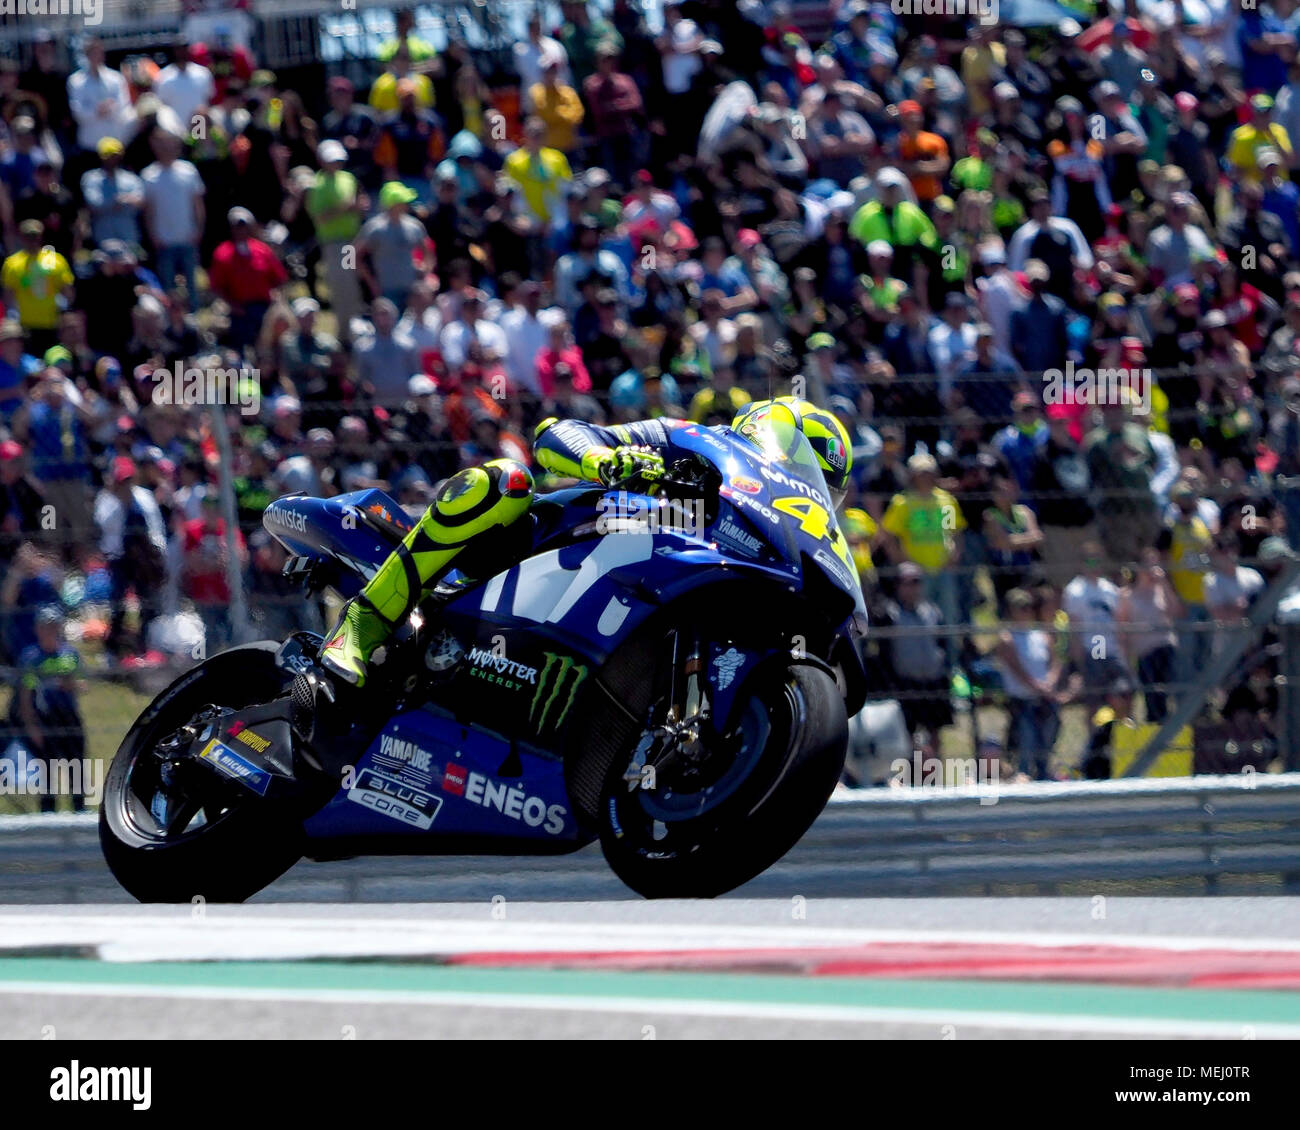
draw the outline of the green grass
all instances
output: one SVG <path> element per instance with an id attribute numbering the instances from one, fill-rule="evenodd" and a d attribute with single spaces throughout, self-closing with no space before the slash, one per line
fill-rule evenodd
<path id="1" fill-rule="evenodd" d="M 152 696 L 135 692 L 127 682 L 101 677 L 86 678 L 86 689 L 81 698 L 82 714 L 87 737 L 87 755 L 103 762 L 105 772 L 121 741 L 136 718 L 144 709 Z M 0 814 L 39 812 L 39 797 L 0 795 Z M 10 692 L 0 693 L 0 713 L 8 715 Z M 61 797 L 58 802 L 60 811 L 70 810 L 70 802 Z"/>

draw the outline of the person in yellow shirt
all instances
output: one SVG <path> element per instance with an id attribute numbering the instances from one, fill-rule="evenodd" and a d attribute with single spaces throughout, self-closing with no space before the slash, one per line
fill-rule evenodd
<path id="1" fill-rule="evenodd" d="M 558 59 L 548 58 L 542 69 L 542 80 L 531 87 L 529 96 L 533 111 L 546 125 L 545 145 L 566 154 L 572 153 L 577 147 L 578 131 L 586 114 L 576 89 L 559 81 L 560 67 Z"/>
<path id="2" fill-rule="evenodd" d="M 525 124 L 524 144 L 507 157 L 504 164 L 505 173 L 518 187 L 526 205 L 535 220 L 546 227 L 563 211 L 564 192 L 574 176 L 563 152 L 543 145 L 547 127 L 539 117 L 530 117 Z"/>
<path id="3" fill-rule="evenodd" d="M 58 325 L 62 310 L 71 297 L 74 276 L 66 259 L 51 247 L 43 244 L 44 226 L 40 220 L 28 219 L 19 226 L 21 247 L 5 259 L 0 269 L 0 279 L 8 306 L 17 310 L 19 322 L 28 336 L 28 349 L 37 356 L 58 343 Z"/>
<path id="4" fill-rule="evenodd" d="M 967 90 L 969 111 L 972 118 L 982 117 L 992 109 L 991 92 L 994 81 L 1003 74 L 1006 63 L 1006 47 L 995 37 L 996 25 L 976 22 L 971 25 L 970 36 L 971 41 L 962 51 L 960 61 L 961 78 Z"/>
<path id="5" fill-rule="evenodd" d="M 417 106 L 426 109 L 433 108 L 435 101 L 433 86 L 428 74 L 412 72 L 411 57 L 408 45 L 402 45 L 395 53 L 388 68 L 373 84 L 369 99 L 370 107 L 381 113 L 391 113 L 398 110 L 400 103 L 397 87 L 401 79 L 408 79 L 414 84 Z"/>
<path id="6" fill-rule="evenodd" d="M 1292 144 L 1286 129 L 1279 123 L 1272 121 L 1273 99 L 1267 94 L 1259 93 L 1250 98 L 1251 118 L 1249 122 L 1236 128 L 1230 136 L 1226 154 L 1229 162 L 1237 171 L 1242 180 L 1252 183 L 1261 183 L 1262 176 L 1258 160 L 1258 151 L 1263 148 L 1275 148 L 1284 158 L 1283 166 L 1279 171 L 1281 176 L 1286 177 L 1285 167 L 1291 163 Z"/>
<path id="7" fill-rule="evenodd" d="M 702 388 L 693 396 L 688 409 L 688 417 L 696 423 L 705 424 L 729 423 L 752 399 L 749 393 L 735 384 L 734 371 L 729 367 L 722 367 L 715 371 L 710 384 Z"/>
<path id="8" fill-rule="evenodd" d="M 864 586 L 875 581 L 875 567 L 872 555 L 872 547 L 879 534 L 880 527 L 867 511 L 859 508 L 846 508 L 841 517 L 840 522 L 858 571 L 859 577 Z"/>
<path id="9" fill-rule="evenodd" d="M 1188 481 L 1179 481 L 1169 492 L 1176 514 L 1157 538 L 1157 546 L 1166 556 L 1168 578 L 1183 607 L 1173 682 L 1191 681 L 1210 660 L 1213 643 L 1213 635 L 1203 627 L 1210 620 L 1205 601 L 1205 579 L 1209 572 L 1214 535 L 1198 512 L 1198 492 Z"/>
<path id="10" fill-rule="evenodd" d="M 925 570 L 926 597 L 938 605 L 947 625 L 957 625 L 960 620 L 954 569 L 961 559 L 961 542 L 957 535 L 966 528 L 966 522 L 956 498 L 938 486 L 939 468 L 936 459 L 928 453 L 917 453 L 907 460 L 908 488 L 894 496 L 880 522 L 893 563 L 911 562 Z M 955 663 L 959 640 L 954 634 L 945 640 L 950 661 Z"/>

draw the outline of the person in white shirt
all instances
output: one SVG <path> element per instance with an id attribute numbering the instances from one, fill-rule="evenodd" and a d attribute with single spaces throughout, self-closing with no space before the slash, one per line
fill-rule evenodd
<path id="1" fill-rule="evenodd" d="M 190 305 L 195 303 L 195 274 L 198 246 L 204 226 L 204 185 L 195 165 L 179 158 L 182 143 L 181 138 L 162 129 L 155 129 L 151 139 L 157 161 L 143 169 L 146 226 L 155 251 L 156 273 L 166 290 L 171 290 L 178 275 L 184 275 Z"/>
<path id="2" fill-rule="evenodd" d="M 1063 590 L 1061 606 L 1070 620 L 1069 650 L 1074 666 L 1082 672 L 1085 685 L 1094 695 L 1101 694 L 1117 677 L 1129 673 L 1118 641 L 1117 617 L 1120 595 L 1118 587 L 1101 573 L 1103 559 L 1101 545 L 1094 540 L 1082 544 L 1083 569 Z"/>
<path id="3" fill-rule="evenodd" d="M 940 318 L 930 331 L 928 337 L 928 346 L 937 371 L 939 396 L 946 406 L 951 397 L 956 376 L 973 354 L 977 339 L 977 331 L 970 318 L 970 302 L 964 293 L 953 291 L 946 296 L 945 305 Z"/>
<path id="4" fill-rule="evenodd" d="M 688 92 L 693 78 L 702 67 L 699 50 L 704 38 L 698 26 L 693 20 L 682 18 L 679 3 L 667 3 L 665 7 L 664 18 L 665 22 L 664 33 L 656 40 L 662 59 L 663 86 L 670 96 L 682 95 Z"/>
<path id="5" fill-rule="evenodd" d="M 396 334 L 409 338 L 420 354 L 439 349 L 442 326 L 442 319 L 436 306 L 433 288 L 427 282 L 420 280 L 415 283 L 408 294 L 407 306 L 397 325 Z"/>
<path id="6" fill-rule="evenodd" d="M 85 45 L 86 66 L 70 75 L 67 86 L 70 108 L 78 127 L 77 142 L 82 149 L 93 151 L 102 138 L 113 137 L 125 145 L 135 135 L 136 121 L 126 81 L 120 73 L 105 66 L 105 50 L 102 41 L 91 38 Z"/>
<path id="7" fill-rule="evenodd" d="M 460 317 L 443 328 L 440 342 L 443 359 L 450 371 L 457 372 L 467 363 L 472 361 L 482 366 L 489 366 L 507 355 L 507 340 L 502 328 L 482 317 L 485 296 L 481 290 L 473 289 L 464 294 L 461 304 Z"/>
<path id="8" fill-rule="evenodd" d="M 979 299 L 986 322 L 993 327 L 995 348 L 1011 353 L 1010 322 L 1012 314 L 1027 305 L 1029 296 L 1006 265 L 1006 251 L 1000 244 L 984 245 L 980 252 L 980 261 L 989 272 L 986 277 L 978 281 Z"/>
<path id="9" fill-rule="evenodd" d="M 1254 598 L 1266 586 L 1263 577 L 1257 570 L 1238 564 L 1238 547 L 1234 535 L 1225 531 L 1216 537 L 1210 553 L 1210 571 L 1206 574 L 1204 584 L 1205 606 L 1216 622 L 1230 622 L 1244 619 Z"/>
<path id="10" fill-rule="evenodd" d="M 519 88 L 522 94 L 524 111 L 531 112 L 532 108 L 529 92 L 542 79 L 542 70 L 552 62 L 558 69 L 557 81 L 563 85 L 573 85 L 566 50 L 559 41 L 543 34 L 540 10 L 535 7 L 529 17 L 527 40 L 514 44 L 512 51 L 516 70 L 520 79 Z"/>
<path id="11" fill-rule="evenodd" d="M 179 42 L 173 46 L 173 62 L 160 72 L 154 86 L 154 91 L 158 98 L 177 115 L 186 129 L 190 128 L 194 117 L 200 109 L 210 105 L 215 89 L 214 79 L 209 69 L 191 60 L 188 43 Z"/>
<path id="12" fill-rule="evenodd" d="M 1065 217 L 1049 215 L 1044 218 L 1031 218 L 1013 234 L 1007 249 L 1007 265 L 1014 271 L 1022 271 L 1029 256 L 1030 246 L 1041 230 L 1048 229 L 1064 233 L 1070 243 L 1075 265 L 1082 270 L 1091 269 L 1094 264 L 1094 257 L 1088 242 L 1075 222 Z"/>
<path id="13" fill-rule="evenodd" d="M 547 344 L 548 330 L 539 314 L 541 287 L 536 281 L 528 280 L 521 282 L 510 297 L 514 305 L 502 316 L 500 324 L 508 342 L 505 360 L 506 372 L 512 384 L 541 396 L 542 392 L 536 364 L 537 353 Z"/>

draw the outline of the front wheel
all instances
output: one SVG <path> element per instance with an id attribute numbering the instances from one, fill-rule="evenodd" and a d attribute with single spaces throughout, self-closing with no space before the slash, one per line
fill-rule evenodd
<path id="1" fill-rule="evenodd" d="M 182 728 L 204 716 L 270 701 L 286 691 L 290 677 L 273 663 L 277 645 L 264 643 L 235 648 L 215 656 L 181 677 L 157 697 L 126 736 L 107 774 L 99 824 L 101 846 L 108 866 L 121 885 L 140 902 L 184 903 L 199 898 L 212 902 L 242 902 L 277 878 L 300 858 L 301 823 L 286 812 L 274 810 L 259 798 L 167 754 L 169 744 Z"/>
<path id="2" fill-rule="evenodd" d="M 656 777 L 649 788 L 618 758 L 606 776 L 599 812 L 600 842 L 609 865 L 627 885 L 647 898 L 716 897 L 754 878 L 785 855 L 798 842 L 823 809 L 843 770 L 848 735 L 846 709 L 834 679 L 816 667 L 796 664 L 785 671 L 782 678 L 761 682 L 744 709 L 731 749 L 714 751 L 704 765 L 686 774 L 671 771 Z"/>

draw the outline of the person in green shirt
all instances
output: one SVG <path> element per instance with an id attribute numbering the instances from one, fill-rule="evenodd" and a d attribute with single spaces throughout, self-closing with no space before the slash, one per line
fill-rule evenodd
<path id="1" fill-rule="evenodd" d="M 344 168 L 348 156 L 345 148 L 338 140 L 327 140 L 318 145 L 317 156 L 321 167 L 307 193 L 305 207 L 315 226 L 332 307 L 337 321 L 337 336 L 343 343 L 349 339 L 351 319 L 360 313 L 362 304 L 354 244 L 368 203 L 354 176 Z"/>
<path id="2" fill-rule="evenodd" d="M 992 190 L 994 177 L 992 159 L 997 143 L 997 138 L 991 130 L 982 128 L 976 131 L 975 140 L 975 152 L 958 160 L 951 171 L 950 178 L 953 185 L 958 188 L 985 191 Z"/>
<path id="3" fill-rule="evenodd" d="M 937 260 L 939 241 L 934 225 L 921 209 L 903 196 L 906 179 L 898 169 L 884 168 L 876 176 L 877 198 L 862 205 L 850 220 L 849 234 L 865 246 L 876 240 L 882 240 L 890 244 L 895 253 L 895 274 L 906 281 L 910 273 L 918 294 L 926 293 L 931 262 Z"/>
<path id="4" fill-rule="evenodd" d="M 858 283 L 861 293 L 860 301 L 864 311 L 874 322 L 886 324 L 893 320 L 898 310 L 898 300 L 907 287 L 903 281 L 893 276 L 892 265 L 894 256 L 893 249 L 886 240 L 874 240 L 867 247 L 869 271 L 859 276 Z"/>

